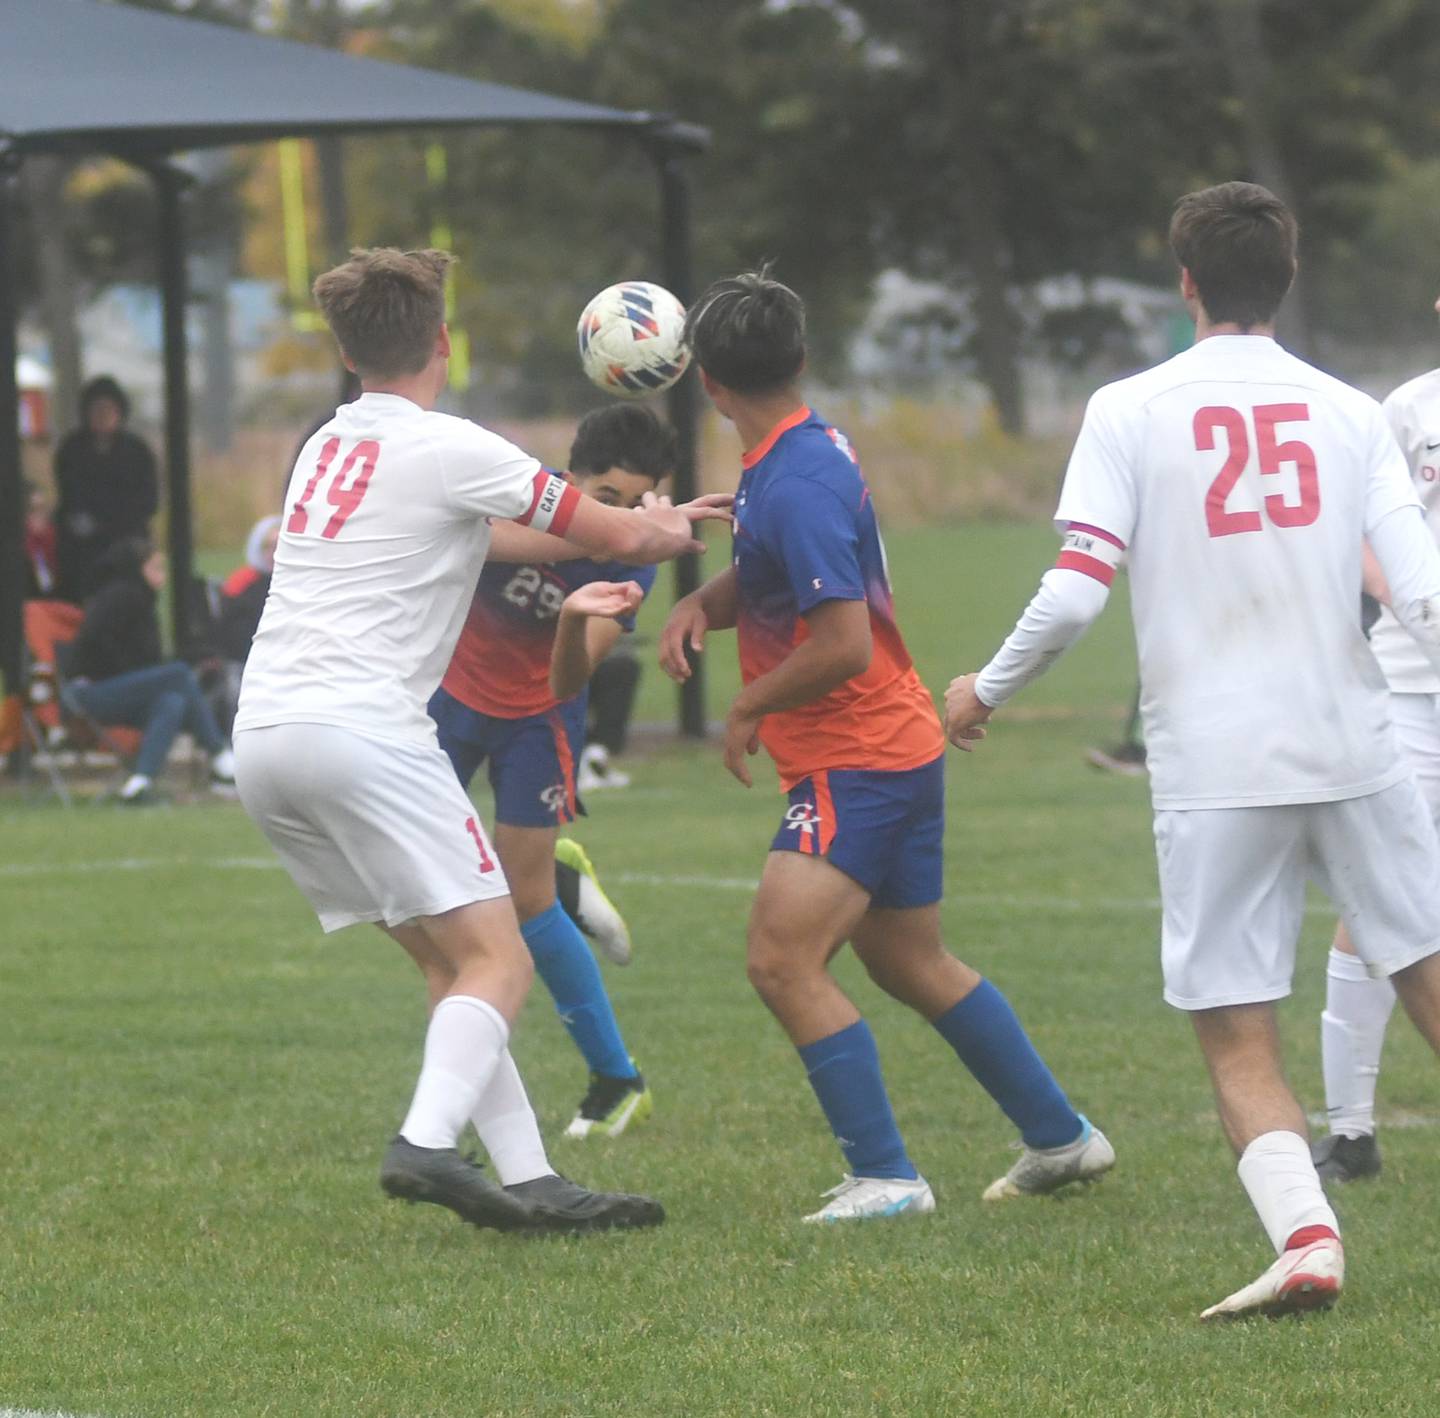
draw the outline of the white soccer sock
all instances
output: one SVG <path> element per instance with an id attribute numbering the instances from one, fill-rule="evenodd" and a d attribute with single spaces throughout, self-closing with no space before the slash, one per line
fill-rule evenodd
<path id="1" fill-rule="evenodd" d="M 454 1148 L 460 1131 L 492 1077 L 508 1041 L 509 1028 L 502 1014 L 487 1002 L 472 996 L 452 995 L 442 999 L 433 1012 L 427 1032 L 421 1074 L 400 1134 L 412 1144 L 429 1148 Z"/>
<path id="2" fill-rule="evenodd" d="M 488 1084 L 471 1113 L 471 1118 L 502 1185 L 508 1186 L 553 1174 L 538 1127 L 538 1123 L 512 1055 L 507 1048 L 502 1053 Z"/>
<path id="3" fill-rule="evenodd" d="M 1373 1134 L 1375 1094 L 1385 1033 L 1397 996 L 1389 980 L 1372 978 L 1358 956 L 1331 949 L 1327 970 L 1327 998 L 1322 1020 L 1322 1060 L 1330 1132 L 1354 1137 Z"/>
<path id="4" fill-rule="evenodd" d="M 1257 1137 L 1246 1148 L 1239 1161 L 1238 1174 L 1277 1253 L 1282 1253 L 1290 1237 L 1303 1228 L 1323 1225 L 1339 1236 L 1338 1219 L 1326 1200 L 1305 1139 L 1295 1132 L 1276 1130 Z"/>

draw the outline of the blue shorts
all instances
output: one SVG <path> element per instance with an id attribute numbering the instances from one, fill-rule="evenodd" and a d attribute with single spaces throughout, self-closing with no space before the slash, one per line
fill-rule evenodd
<path id="1" fill-rule="evenodd" d="M 495 797 L 495 821 L 520 827 L 550 827 L 570 823 L 583 810 L 575 790 L 575 767 L 586 738 L 586 702 L 583 694 L 543 713 L 507 719 L 479 713 L 439 688 L 426 708 L 437 726 L 439 745 L 449 758 L 462 785 L 467 787 L 480 765 L 488 760 L 488 778 Z"/>
<path id="2" fill-rule="evenodd" d="M 934 904 L 943 896 L 944 754 L 928 764 L 906 771 L 824 770 L 805 778 L 790 790 L 786 816 L 771 845 L 772 849 L 822 856 L 870 892 L 873 906 L 900 909 Z"/>

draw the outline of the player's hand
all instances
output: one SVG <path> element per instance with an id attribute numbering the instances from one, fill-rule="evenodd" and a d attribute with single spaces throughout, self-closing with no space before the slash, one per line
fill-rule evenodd
<path id="1" fill-rule="evenodd" d="M 687 648 L 699 653 L 703 650 L 705 634 L 708 628 L 708 618 L 696 595 L 692 594 L 682 598 L 672 609 L 660 636 L 659 662 L 666 674 L 678 683 L 682 683 L 691 676 L 691 666 L 687 654 Z"/>
<path id="2" fill-rule="evenodd" d="M 666 548 L 663 560 L 688 553 L 703 553 L 706 544 L 694 536 L 694 520 L 681 508 L 676 508 L 669 497 L 647 492 L 642 495 L 640 503 L 634 510 L 635 515 L 642 516 L 666 534 L 672 544 Z"/>
<path id="3" fill-rule="evenodd" d="M 561 615 L 616 618 L 632 614 L 638 609 L 644 598 L 644 592 L 637 582 L 631 581 L 618 583 L 596 581 L 579 587 L 567 596 L 562 604 Z"/>
<path id="4" fill-rule="evenodd" d="M 732 708 L 726 720 L 724 739 L 724 762 L 727 769 L 743 786 L 750 788 L 753 784 L 746 758 L 758 754 L 760 747 L 758 731 L 760 721 L 738 713 Z"/>
<path id="5" fill-rule="evenodd" d="M 992 708 L 979 699 L 974 687 L 979 673 L 973 673 L 955 678 L 948 687 L 945 697 L 945 732 L 950 743 L 963 751 L 972 751 L 974 743 L 985 737 L 986 731 L 982 726 L 991 716 Z"/>
<path id="6" fill-rule="evenodd" d="M 687 502 L 680 504 L 678 509 L 688 517 L 693 523 L 710 520 L 720 520 L 729 523 L 733 522 L 733 506 L 735 499 L 735 493 L 710 493 L 701 495 Z"/>

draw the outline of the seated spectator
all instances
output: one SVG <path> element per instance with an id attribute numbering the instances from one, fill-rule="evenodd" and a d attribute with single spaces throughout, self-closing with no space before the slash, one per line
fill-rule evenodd
<path id="1" fill-rule="evenodd" d="M 208 640 L 211 653 L 202 669 L 202 680 L 209 703 L 222 730 L 228 732 L 233 723 L 244 666 L 263 611 L 272 576 L 281 518 L 274 515 L 260 519 L 252 529 L 247 540 L 245 564 L 231 573 L 219 587 L 213 602 L 214 614 Z"/>
<path id="2" fill-rule="evenodd" d="M 155 459 L 147 445 L 124 427 L 129 415 L 129 400 L 114 378 L 102 376 L 87 382 L 81 394 L 81 427 L 65 436 L 55 457 L 55 479 L 59 503 L 57 517 L 60 592 L 64 598 L 81 603 L 100 589 L 103 580 L 102 563 L 114 543 L 126 537 L 145 537 L 158 506 L 158 484 Z"/>
<path id="3" fill-rule="evenodd" d="M 246 545 L 245 564 L 232 572 L 220 586 L 215 631 L 215 649 L 224 659 L 244 666 L 263 610 L 274 568 L 274 559 L 281 519 L 277 514 L 261 518 L 251 530 Z"/>
<path id="4" fill-rule="evenodd" d="M 104 567 L 112 577 L 86 604 L 80 630 L 64 655 L 65 693 L 71 706 L 103 725 L 127 725 L 141 730 L 143 735 L 134 771 L 120 790 L 120 801 L 134 805 L 155 800 L 154 781 L 163 768 L 176 734 L 187 730 L 209 754 L 212 779 L 233 783 L 234 757 L 218 727 L 191 667 L 179 661 L 163 661 L 155 597 L 167 579 L 166 559 L 142 538 L 127 538 L 113 547 Z"/>
<path id="5" fill-rule="evenodd" d="M 54 597 L 57 581 L 57 533 L 51 518 L 48 501 L 43 490 L 27 480 L 23 485 L 26 504 L 24 543 L 26 562 L 26 599 L 50 599 Z"/>

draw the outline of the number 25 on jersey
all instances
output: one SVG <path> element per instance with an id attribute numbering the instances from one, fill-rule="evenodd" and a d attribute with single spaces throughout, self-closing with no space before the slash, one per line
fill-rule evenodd
<path id="1" fill-rule="evenodd" d="M 320 533 L 324 539 L 334 539 L 366 495 L 380 452 L 380 444 L 372 439 L 357 442 L 340 465 L 327 489 L 326 500 L 335 510 Z M 342 440 L 332 436 L 322 446 L 316 467 L 294 507 L 284 529 L 289 533 L 300 534 L 306 532 L 309 522 L 308 506 L 319 484 L 330 470 L 339 452 Z"/>
<path id="2" fill-rule="evenodd" d="M 1293 438 L 1280 441 L 1276 434 L 1278 425 L 1308 422 L 1310 414 L 1306 403 L 1256 405 L 1253 409 L 1254 445 L 1261 475 L 1277 475 L 1287 463 L 1296 468 L 1298 501 L 1289 503 L 1282 492 L 1268 494 L 1263 501 L 1265 514 L 1276 528 L 1304 527 L 1314 523 L 1322 510 L 1314 449 L 1306 442 Z M 1210 537 L 1215 538 L 1261 530 L 1263 523 L 1260 510 L 1229 510 L 1225 505 L 1249 463 L 1251 447 L 1249 422 L 1240 410 L 1225 406 L 1204 406 L 1194 414 L 1193 429 L 1196 451 L 1207 452 L 1217 449 L 1217 434 L 1224 434 L 1228 454 L 1217 476 L 1210 485 L 1205 498 L 1205 513 Z"/>

